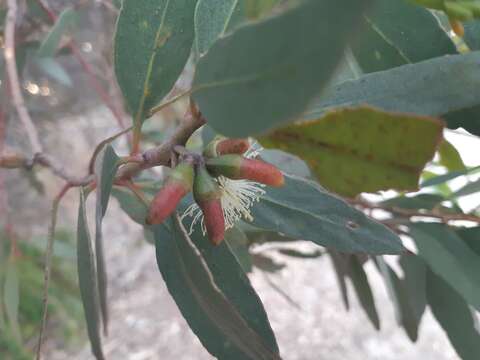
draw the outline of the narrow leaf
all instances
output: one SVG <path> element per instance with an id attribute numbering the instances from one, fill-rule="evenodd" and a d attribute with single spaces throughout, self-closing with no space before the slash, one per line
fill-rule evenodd
<path id="1" fill-rule="evenodd" d="M 108 334 L 108 324 L 109 316 L 108 317 L 107 289 L 108 281 L 105 260 L 102 227 L 102 222 L 106 212 L 118 164 L 119 158 L 110 144 L 105 147 L 102 153 L 98 158 L 95 170 L 95 175 L 97 184 L 97 189 L 95 222 L 96 226 L 95 233 L 95 249 L 97 276 L 100 306 L 103 323 L 104 333 Z"/>
<path id="2" fill-rule="evenodd" d="M 389 113 L 366 107 L 345 109 L 329 113 L 319 119 L 298 123 L 281 128 L 260 139 L 263 146 L 277 148 L 293 153 L 306 161 L 314 172 L 321 184 L 330 190 L 346 196 L 353 197 L 362 192 L 373 192 L 390 189 L 403 190 L 417 190 L 420 173 L 428 162 L 432 159 L 442 138 L 443 122 L 436 119 L 398 113 Z"/>
<path id="3" fill-rule="evenodd" d="M 427 180 L 421 183 L 421 188 L 442 184 L 449 181 L 468 174 L 473 173 L 480 169 L 480 167 L 473 167 L 475 168 L 471 168 L 460 171 L 456 171 L 450 172 L 446 174 L 440 175 Z"/>
<path id="4" fill-rule="evenodd" d="M 193 96 L 211 126 L 224 135 L 241 137 L 260 133 L 291 120 L 302 112 L 312 97 L 324 88 L 341 59 L 347 42 L 351 35 L 357 31 L 357 25 L 368 0 L 305 0 L 274 16 L 240 27 L 230 35 L 220 38 L 200 60 L 198 64 L 193 87 L 195 91 Z"/>
<path id="5" fill-rule="evenodd" d="M 69 7 L 62 11 L 49 33 L 44 39 L 41 44 L 39 50 L 38 48 L 37 56 L 41 58 L 50 57 L 54 57 L 57 49 L 59 45 L 61 39 L 64 34 L 75 22 L 77 17 L 76 12 L 73 8 Z"/>
<path id="6" fill-rule="evenodd" d="M 356 256 L 352 255 L 349 259 L 349 270 L 348 274 L 351 280 L 360 303 L 374 327 L 378 330 L 380 329 L 380 320 L 377 312 L 375 303 L 372 291 L 368 281 L 368 279 L 362 265 Z"/>
<path id="7" fill-rule="evenodd" d="M 130 110 L 134 118 L 135 127 L 140 128 L 147 114 L 148 110 L 158 103 L 169 93 L 182 71 L 189 57 L 194 37 L 194 10 L 198 0 L 145 0 L 140 2 L 136 0 L 124 0 L 118 20 L 114 46 L 115 48 L 114 58 L 117 80 Z"/>
<path id="8" fill-rule="evenodd" d="M 475 317 L 468 305 L 462 297 L 446 282 L 432 271 L 427 271 L 427 297 L 432 313 L 445 331 L 452 345 L 463 360 L 477 360 L 480 353 L 480 336 L 475 324 Z"/>
<path id="9" fill-rule="evenodd" d="M 424 261 L 419 256 L 409 255 L 405 255 L 400 258 L 400 265 L 402 268 L 404 275 L 401 281 L 404 286 L 404 288 L 409 297 L 409 301 L 418 323 L 420 322 L 426 307 L 426 277 L 427 267 Z"/>
<path id="10" fill-rule="evenodd" d="M 175 224 L 170 220 L 171 238 L 163 238 L 164 230 L 160 229 L 162 225 L 153 227 L 155 236 L 157 260 L 159 268 L 171 294 L 189 325 L 209 352 L 219 359 L 280 359 L 273 336 L 258 298 L 249 284 L 245 275 L 224 243 L 214 250 L 204 237 L 198 250 L 177 217 Z M 266 332 L 270 334 L 270 341 L 260 335 Z M 205 261 L 210 258 L 209 266 Z M 214 254 L 216 261 L 212 262 Z M 256 329 L 263 328 L 261 332 Z M 216 253 L 219 248 L 221 253 Z M 248 312 L 250 316 L 245 316 Z M 209 253 L 205 250 L 210 249 Z"/>
<path id="11" fill-rule="evenodd" d="M 329 249 L 329 254 L 335 271 L 342 298 L 345 307 L 348 312 L 350 308 L 347 285 L 346 283 L 346 279 L 348 275 L 348 259 L 346 255 L 337 252 Z"/>
<path id="12" fill-rule="evenodd" d="M 337 197 L 329 193 L 317 184 L 311 181 L 285 174 L 285 185 L 281 188 L 268 188 L 266 194 L 252 207 L 253 225 L 261 229 L 279 232 L 288 238 L 308 240 L 322 246 L 335 249 L 342 252 L 359 252 L 375 254 L 398 253 L 403 252 L 403 247 L 398 236 L 383 225 L 369 218 Z"/>
<path id="13" fill-rule="evenodd" d="M 80 191 L 80 200 L 77 231 L 77 267 L 80 291 L 87 325 L 87 330 L 90 341 L 92 352 L 97 360 L 103 360 L 104 358 L 101 342 L 101 338 L 99 329 L 101 320 L 99 315 L 100 306 L 98 290 L 97 275 L 95 263 L 95 256 L 87 222 L 85 203 L 85 196 L 82 188 Z"/>
<path id="14" fill-rule="evenodd" d="M 418 336 L 419 319 L 412 304 L 410 296 L 404 283 L 400 279 L 396 273 L 385 261 L 382 257 L 377 257 L 376 260 L 382 276 L 384 280 L 390 297 L 395 307 L 395 313 L 398 324 L 402 326 L 405 330 L 410 339 L 414 342 L 417 340 Z"/>
<path id="15" fill-rule="evenodd" d="M 478 308 L 480 307 L 480 284 L 478 281 L 478 275 L 480 272 L 480 257 L 471 250 L 466 243 L 447 226 L 436 223 L 418 223 L 410 225 L 410 232 L 415 241 L 419 251 L 419 256 L 425 260 L 435 274 L 440 276 L 472 305 Z"/>
<path id="16" fill-rule="evenodd" d="M 228 247 L 232 254 L 233 254 L 245 273 L 251 272 L 252 268 L 252 259 L 248 249 L 248 240 L 244 232 L 237 227 L 228 230 L 225 235 L 225 241 Z"/>

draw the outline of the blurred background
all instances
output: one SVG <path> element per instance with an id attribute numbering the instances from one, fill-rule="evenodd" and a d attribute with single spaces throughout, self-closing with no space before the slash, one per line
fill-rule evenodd
<path id="1" fill-rule="evenodd" d="M 320 256 L 312 259 L 297 259 L 280 254 L 277 250 L 280 245 L 273 243 L 253 247 L 258 262 L 249 276 L 264 304 L 285 360 L 318 359 L 444 360 L 457 358 L 445 335 L 429 313 L 422 321 L 419 341 L 413 345 L 395 321 L 394 310 L 382 280 L 371 264 L 366 267 L 374 293 L 381 320 L 381 332 L 375 331 L 355 297 L 351 296 L 350 312 L 345 310 L 329 258 Z M 112 38 L 118 10 L 114 2 L 107 0 L 75 2 L 78 7 L 74 29 L 65 33 L 61 41 L 65 45 L 56 57 L 47 61 L 36 56 L 40 36 L 45 29 L 37 17 L 47 16 L 35 0 L 24 2 L 26 24 L 36 30 L 25 37 L 19 67 L 28 107 L 48 152 L 53 154 L 72 171 L 80 175 L 84 173 L 92 151 L 101 140 L 119 131 L 130 120 L 123 110 L 121 95 L 116 85 L 112 68 Z M 145 240 L 142 228 L 130 220 L 112 198 L 104 224 L 111 313 L 110 332 L 103 345 L 107 358 L 136 360 L 157 359 L 211 359 L 187 325 L 170 296 L 158 271 L 153 246 Z M 51 201 L 63 183 L 41 167 L 34 172 L 0 170 L 0 177 L 3 182 L 0 194 L 6 207 L 0 209 L 0 224 L 3 228 L 0 258 L 4 264 L 13 243 L 17 244 L 18 259 L 16 268 L 19 298 L 11 295 L 14 284 L 5 282 L 3 294 L 5 303 L 19 301 L 19 328 L 0 332 L 0 359 L 30 359 L 36 342 L 42 310 L 43 259 Z M 67 195 L 61 206 L 51 287 L 50 312 L 44 354 L 45 360 L 92 359 L 87 341 L 75 270 L 75 235 L 78 195 L 75 190 Z M 147 135 L 153 144 L 166 136 L 183 114 L 181 106 L 173 106 L 146 123 Z M 446 138 L 459 149 L 466 166 L 480 165 L 479 140 L 460 130 L 447 132 Z M 6 147 L 23 151 L 28 148 L 22 127 L 9 118 L 6 122 Z M 49 4 L 55 13 L 61 13 L 72 1 L 49 0 Z M 479 195 L 462 198 L 461 205 L 466 208 L 479 206 Z M 111 102 L 105 105 L 92 77 L 105 89 Z M 295 248 L 314 253 L 318 248 L 308 243 L 299 242 Z M 125 139 L 121 139 L 114 144 L 120 154 L 128 152 Z M 68 47 L 73 33 L 77 54 Z M 458 189 L 466 180 L 458 179 L 450 185 Z M 8 106 L 6 94 L 2 92 L 2 107 Z M 188 69 L 182 81 L 187 82 L 190 75 Z M 0 12 L 5 7 L 0 1 Z"/>

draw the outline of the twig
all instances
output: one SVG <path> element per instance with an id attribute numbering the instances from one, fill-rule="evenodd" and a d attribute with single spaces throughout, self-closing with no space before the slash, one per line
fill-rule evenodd
<path id="1" fill-rule="evenodd" d="M 60 164 L 54 159 L 46 154 L 40 153 L 35 156 L 33 160 L 33 164 L 39 164 L 50 169 L 55 175 L 65 180 L 71 186 L 85 186 L 91 183 L 94 179 L 93 175 L 89 175 L 81 177 L 74 176 L 70 174 L 68 174 L 61 164 Z"/>
<path id="2" fill-rule="evenodd" d="M 8 0 L 8 9 L 5 27 L 5 45 L 4 54 L 7 76 L 9 83 L 12 100 L 21 122 L 25 130 L 34 154 L 40 153 L 42 152 L 42 148 L 37 131 L 26 107 L 21 88 L 16 65 L 15 42 L 15 30 L 17 13 L 18 9 L 16 0 Z"/>
<path id="3" fill-rule="evenodd" d="M 71 187 L 68 183 L 53 200 L 51 214 L 51 221 L 48 232 L 47 246 L 46 248 L 44 270 L 44 282 L 43 305 L 43 312 L 36 354 L 36 360 L 40 360 L 41 356 L 41 351 L 43 340 L 43 335 L 45 331 L 47 321 L 48 309 L 48 299 L 49 291 L 48 293 L 51 271 L 51 267 L 53 252 L 53 248 L 55 236 L 55 232 L 59 205 L 62 199 Z"/>
<path id="4" fill-rule="evenodd" d="M 395 207 L 385 206 L 378 204 L 371 203 L 363 200 L 350 199 L 346 200 L 351 204 L 360 206 L 365 209 L 377 209 L 392 213 L 393 214 L 410 218 L 413 217 L 426 217 L 438 219 L 445 223 L 452 221 L 459 221 L 459 220 L 475 222 L 480 224 L 480 217 L 474 215 L 468 214 L 448 214 L 444 213 L 428 211 L 423 211 L 406 209 Z"/>
<path id="5" fill-rule="evenodd" d="M 187 113 L 184 121 L 180 124 L 172 136 L 157 147 L 146 151 L 142 155 L 144 162 L 140 164 L 134 163 L 126 165 L 119 170 L 117 178 L 121 180 L 126 180 L 131 178 L 141 171 L 155 166 L 164 165 L 169 165 L 171 152 L 174 146 L 179 145 L 184 145 L 193 133 L 199 128 L 206 123 L 205 119 L 200 115 L 194 116 L 191 111 Z"/>

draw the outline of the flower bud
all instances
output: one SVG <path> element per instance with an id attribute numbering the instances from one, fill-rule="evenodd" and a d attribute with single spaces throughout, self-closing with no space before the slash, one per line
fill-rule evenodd
<path id="1" fill-rule="evenodd" d="M 207 146 L 204 151 L 204 155 L 207 157 L 214 157 L 223 155 L 228 154 L 243 154 L 247 151 L 250 146 L 249 139 L 231 139 L 227 138 L 219 137 L 210 142 Z"/>
<path id="2" fill-rule="evenodd" d="M 232 179 L 246 179 L 262 183 L 269 186 L 280 187 L 284 185 L 284 178 L 282 172 L 274 166 L 260 160 L 248 159 L 238 155 L 224 155 L 216 158 L 208 159 L 207 162 L 207 167 L 210 172 L 216 176 L 222 175 Z"/>
<path id="3" fill-rule="evenodd" d="M 221 205 L 221 190 L 217 184 L 207 171 L 204 166 L 199 166 L 196 170 L 196 174 L 193 189 L 194 198 L 203 213 L 205 225 L 209 239 L 214 245 L 218 245 L 223 241 L 225 233 L 225 223 L 222 206 Z"/>
<path id="4" fill-rule="evenodd" d="M 174 212 L 178 204 L 185 195 L 189 193 L 192 189 L 194 173 L 192 164 L 184 162 L 176 166 L 169 175 L 166 182 L 156 195 L 151 203 L 148 215 L 146 221 L 148 225 L 160 224 Z"/>
<path id="5" fill-rule="evenodd" d="M 24 167 L 26 165 L 27 161 L 25 157 L 19 154 L 13 153 L 9 153 L 1 156 L 0 157 L 0 168 L 4 168 L 11 169 Z"/>

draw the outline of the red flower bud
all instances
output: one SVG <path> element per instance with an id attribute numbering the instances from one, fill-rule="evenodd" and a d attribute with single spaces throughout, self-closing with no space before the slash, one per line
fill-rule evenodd
<path id="1" fill-rule="evenodd" d="M 223 155 L 228 154 L 243 154 L 247 151 L 250 146 L 249 139 L 237 139 L 221 138 L 217 138 L 208 144 L 204 151 L 204 155 L 208 157 L 214 157 Z"/>
<path id="2" fill-rule="evenodd" d="M 155 196 L 151 203 L 148 215 L 146 221 L 148 225 L 160 224 L 174 212 L 178 204 L 185 195 L 189 193 L 192 189 L 194 173 L 192 164 L 188 163 L 181 163 L 176 167 L 175 167 L 169 175 L 165 184 Z"/>
<path id="3" fill-rule="evenodd" d="M 205 225 L 209 239 L 214 245 L 218 245 L 223 241 L 225 233 L 225 223 L 222 206 L 221 205 L 221 190 L 217 184 L 207 171 L 204 166 L 199 166 L 196 170 L 196 174 L 193 189 L 194 198 L 203 213 Z"/>
<path id="4" fill-rule="evenodd" d="M 224 155 L 216 158 L 208 159 L 207 162 L 207 167 L 211 173 L 217 176 L 222 175 L 232 179 L 247 179 L 275 187 L 280 187 L 284 185 L 284 178 L 282 172 L 274 166 L 260 160 L 248 159 L 238 155 Z"/>

